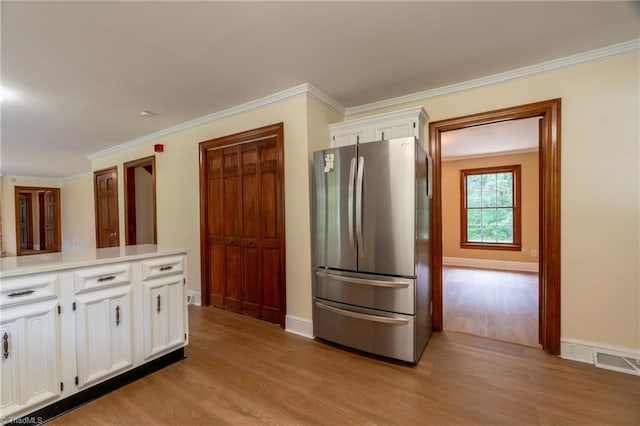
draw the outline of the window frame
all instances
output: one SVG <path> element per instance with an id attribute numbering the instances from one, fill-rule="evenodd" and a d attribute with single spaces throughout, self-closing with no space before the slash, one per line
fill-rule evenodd
<path id="1" fill-rule="evenodd" d="M 477 168 L 460 170 L 460 248 L 518 251 L 522 250 L 521 236 L 521 165 L 511 165 Z M 467 211 L 466 203 L 467 197 L 467 187 L 466 189 L 467 176 L 489 174 L 504 173 L 509 171 L 513 176 L 512 182 L 513 186 L 513 243 L 487 242 L 468 242 Z"/>

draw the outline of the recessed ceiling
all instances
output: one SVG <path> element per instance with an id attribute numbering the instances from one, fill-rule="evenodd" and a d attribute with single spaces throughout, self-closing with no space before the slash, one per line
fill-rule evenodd
<path id="1" fill-rule="evenodd" d="M 441 138 L 441 159 L 450 160 L 472 157 L 538 150 L 539 146 L 539 117 L 514 120 L 477 126 L 451 131 L 443 132 Z"/>
<path id="2" fill-rule="evenodd" d="M 461 82 L 552 60 L 638 38 L 638 6 L 630 2 L 174 2 L 27 2 L 1 1 L 2 86 L 17 94 L 12 101 L 1 101 L 2 174 L 53 177 L 63 177 L 91 171 L 86 155 L 213 113 L 308 82 L 344 106 L 351 107 Z M 141 117 L 142 110 L 153 111 L 152 117 Z"/>

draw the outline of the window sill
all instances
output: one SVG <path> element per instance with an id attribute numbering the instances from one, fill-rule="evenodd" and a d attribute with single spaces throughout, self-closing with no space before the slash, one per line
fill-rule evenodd
<path id="1" fill-rule="evenodd" d="M 521 251 L 522 249 L 521 244 L 499 243 L 488 243 L 484 242 L 480 243 L 470 242 L 461 242 L 460 246 L 461 248 L 472 249 L 498 250 L 515 251 Z"/>

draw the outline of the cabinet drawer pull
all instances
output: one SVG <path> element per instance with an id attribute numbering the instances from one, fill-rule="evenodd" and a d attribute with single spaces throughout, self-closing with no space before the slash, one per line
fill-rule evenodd
<path id="1" fill-rule="evenodd" d="M 163 266 L 158 269 L 161 271 L 167 271 L 172 269 L 174 267 L 172 266 Z"/>
<path id="2" fill-rule="evenodd" d="M 97 279 L 97 282 L 102 282 L 114 280 L 116 277 L 115 275 L 111 275 L 109 276 L 101 277 Z"/>
<path id="3" fill-rule="evenodd" d="M 159 294 L 157 297 L 157 313 L 160 313 L 161 311 L 161 297 Z"/>
<path id="4" fill-rule="evenodd" d="M 29 295 L 35 292 L 35 290 L 26 290 L 22 291 L 15 292 L 8 294 L 8 297 L 14 297 L 26 295 Z"/>
<path id="5" fill-rule="evenodd" d="M 120 322 L 120 307 L 118 304 L 115 309 L 116 315 L 116 326 L 119 326 Z"/>
<path id="6" fill-rule="evenodd" d="M 7 333 L 5 332 L 2 339 L 3 341 L 3 355 L 4 359 L 7 359 L 9 356 L 9 337 Z"/>

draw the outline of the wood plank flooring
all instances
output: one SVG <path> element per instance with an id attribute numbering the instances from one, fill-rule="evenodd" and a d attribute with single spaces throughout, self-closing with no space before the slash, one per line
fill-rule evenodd
<path id="1" fill-rule="evenodd" d="M 186 351 L 188 358 L 74 410 L 52 421 L 51 425 L 210 425 L 225 424 L 248 425 L 526 425 L 640 425 L 640 380 L 634 376 L 598 369 L 590 365 L 563 360 L 536 349 L 455 333 L 434 333 L 418 365 L 410 367 L 343 350 L 328 344 L 287 333 L 276 326 L 248 317 L 209 307 L 189 306 L 191 341 Z"/>
<path id="2" fill-rule="evenodd" d="M 443 267 L 443 330 L 460 332 L 540 348 L 538 341 L 538 275 L 534 273 L 451 267 Z"/>

